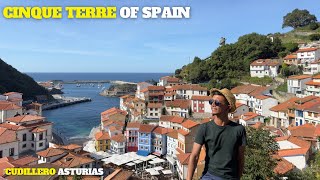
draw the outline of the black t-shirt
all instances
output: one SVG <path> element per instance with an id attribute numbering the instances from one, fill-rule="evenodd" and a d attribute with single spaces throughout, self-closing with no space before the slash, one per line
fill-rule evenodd
<path id="1" fill-rule="evenodd" d="M 212 174 L 219 177 L 229 179 L 239 179 L 238 174 L 238 159 L 237 161 L 238 150 L 240 146 L 244 146 L 247 144 L 246 139 L 246 133 L 245 129 L 242 125 L 235 123 L 231 121 L 227 125 L 223 126 L 218 126 L 213 120 L 206 123 L 202 124 L 198 130 L 195 140 L 195 142 L 201 145 L 205 144 L 206 151 L 205 166 L 203 174 L 205 174 L 207 171 Z"/>

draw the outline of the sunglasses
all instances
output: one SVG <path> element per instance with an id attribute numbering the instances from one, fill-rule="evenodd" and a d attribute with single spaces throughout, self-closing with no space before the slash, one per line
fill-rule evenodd
<path id="1" fill-rule="evenodd" d="M 215 106 L 220 106 L 222 103 L 218 100 L 210 99 L 209 102 L 210 105 L 215 104 Z"/>

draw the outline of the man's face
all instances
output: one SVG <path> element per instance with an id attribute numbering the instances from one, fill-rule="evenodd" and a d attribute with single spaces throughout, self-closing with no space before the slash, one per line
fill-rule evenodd
<path id="1" fill-rule="evenodd" d="M 211 105 L 212 115 L 227 114 L 228 114 L 229 110 L 229 105 L 227 105 L 227 101 L 224 96 L 218 95 L 214 95 L 212 98 L 211 102 L 213 103 Z"/>

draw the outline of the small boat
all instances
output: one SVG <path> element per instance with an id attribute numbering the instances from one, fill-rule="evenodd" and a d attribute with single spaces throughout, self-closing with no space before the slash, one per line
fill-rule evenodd
<path id="1" fill-rule="evenodd" d="M 81 87 L 81 85 L 79 84 L 77 84 L 76 87 Z"/>

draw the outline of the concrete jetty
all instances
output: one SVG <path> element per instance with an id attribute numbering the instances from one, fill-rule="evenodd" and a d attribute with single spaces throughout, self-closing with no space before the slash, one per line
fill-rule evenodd
<path id="1" fill-rule="evenodd" d="M 81 97 L 64 97 L 58 100 L 60 101 L 57 102 L 45 105 L 43 105 L 42 110 L 49 110 L 58 108 L 68 106 L 75 104 L 86 102 L 92 101 L 91 100 L 91 98 Z"/>

